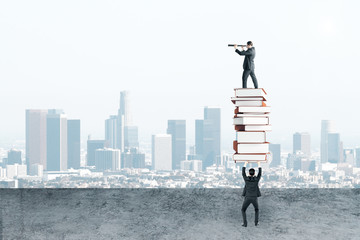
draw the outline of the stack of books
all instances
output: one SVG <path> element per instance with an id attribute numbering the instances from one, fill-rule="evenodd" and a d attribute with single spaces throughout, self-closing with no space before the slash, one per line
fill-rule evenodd
<path id="1" fill-rule="evenodd" d="M 259 161 L 266 162 L 267 160 L 267 156 L 269 153 L 269 142 L 266 141 L 266 131 L 271 131 L 271 126 L 269 122 L 270 107 L 267 104 L 267 94 L 264 89 L 260 88 L 256 89 L 246 88 L 235 88 L 235 97 L 232 97 L 231 100 L 235 106 L 233 122 L 236 133 L 236 139 L 233 143 L 233 148 L 235 152 L 232 159 L 236 162 L 246 162 L 244 161 L 255 162 Z"/>

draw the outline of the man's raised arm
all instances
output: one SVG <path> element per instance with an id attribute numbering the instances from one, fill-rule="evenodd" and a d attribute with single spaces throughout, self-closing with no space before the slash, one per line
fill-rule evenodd
<path id="1" fill-rule="evenodd" d="M 256 162 L 258 163 L 258 175 L 257 176 L 259 180 L 260 180 L 262 173 L 262 169 L 260 165 L 260 162 Z"/>
<path id="2" fill-rule="evenodd" d="M 245 171 L 246 167 L 246 166 L 248 162 L 245 162 L 245 163 L 242 169 L 242 175 L 245 181 L 246 175 Z"/>

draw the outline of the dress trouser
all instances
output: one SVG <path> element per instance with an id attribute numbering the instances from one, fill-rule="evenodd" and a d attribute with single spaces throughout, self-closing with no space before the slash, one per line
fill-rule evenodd
<path id="1" fill-rule="evenodd" d="M 249 76 L 250 75 L 254 84 L 254 87 L 257 88 L 258 88 L 258 84 L 257 79 L 255 75 L 254 70 L 248 69 L 244 69 L 242 78 L 242 82 L 243 88 L 247 88 L 247 80 Z"/>
<path id="2" fill-rule="evenodd" d="M 259 215 L 258 201 L 257 197 L 245 197 L 242 207 L 241 212 L 242 212 L 243 222 L 245 223 L 247 222 L 246 215 L 246 210 L 250 204 L 254 204 L 253 205 L 255 209 L 255 223 L 259 222 L 258 221 Z"/>

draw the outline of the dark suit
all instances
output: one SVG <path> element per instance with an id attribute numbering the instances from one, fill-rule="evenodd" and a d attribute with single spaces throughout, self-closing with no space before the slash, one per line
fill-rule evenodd
<path id="1" fill-rule="evenodd" d="M 255 66 L 254 62 L 255 54 L 255 48 L 253 47 L 251 48 L 250 48 L 245 51 L 240 51 L 237 49 L 234 51 L 236 52 L 240 55 L 244 55 L 245 57 L 243 65 L 244 72 L 243 73 L 242 80 L 243 88 L 247 88 L 247 79 L 249 76 L 250 75 L 254 84 L 254 88 L 258 88 L 258 84 L 257 79 L 254 72 Z"/>
<path id="2" fill-rule="evenodd" d="M 250 204 L 254 204 L 253 205 L 255 209 L 255 223 L 259 222 L 258 221 L 259 213 L 258 202 L 257 198 L 261 196 L 261 195 L 258 184 L 261 178 L 262 171 L 261 167 L 259 168 L 257 176 L 246 176 L 245 169 L 243 166 L 242 171 L 242 175 L 245 182 L 245 186 L 243 191 L 242 196 L 245 196 L 241 211 L 242 211 L 243 221 L 245 223 L 247 223 L 246 216 L 246 210 Z"/>

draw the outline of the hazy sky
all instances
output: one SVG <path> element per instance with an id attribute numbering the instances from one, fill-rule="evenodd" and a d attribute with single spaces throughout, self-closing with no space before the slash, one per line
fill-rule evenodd
<path id="1" fill-rule="evenodd" d="M 203 107 L 207 105 L 222 107 L 222 139 L 224 149 L 231 149 L 234 132 L 232 124 L 233 106 L 230 100 L 234 87 L 241 87 L 242 59 L 227 43 L 245 44 L 250 39 L 256 48 L 255 70 L 259 83 L 268 93 L 272 108 L 271 121 L 273 128 L 269 141 L 283 144 L 284 149 L 292 147 L 292 135 L 295 131 L 310 132 L 314 148 L 320 144 L 320 128 L 322 119 L 334 120 L 345 147 L 360 145 L 359 111 L 360 65 L 359 2 L 354 1 L 206 1 L 0 1 L 0 142 L 9 142 L 25 139 L 25 109 L 62 108 L 69 118 L 81 119 L 82 137 L 92 134 L 93 138 L 104 138 L 104 121 L 110 114 L 116 114 L 119 105 L 120 91 L 126 90 L 130 91 L 133 120 L 138 127 L 142 141 L 150 141 L 151 134 L 166 133 L 167 119 L 187 119 L 187 143 L 194 144 L 194 121 L 203 117 Z M 249 77 L 248 86 L 253 86 Z"/>

